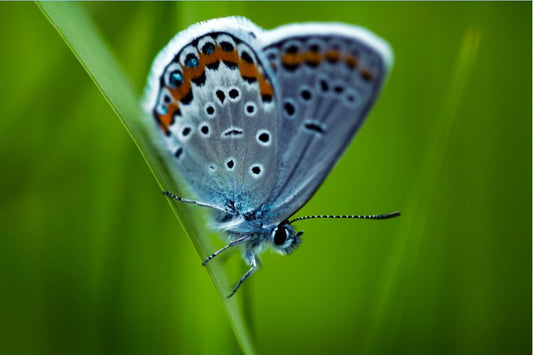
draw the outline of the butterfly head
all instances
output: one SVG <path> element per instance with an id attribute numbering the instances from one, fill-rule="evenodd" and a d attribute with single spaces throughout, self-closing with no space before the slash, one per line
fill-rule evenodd
<path id="1" fill-rule="evenodd" d="M 276 226 L 272 231 L 270 236 L 270 240 L 273 247 L 276 251 L 282 254 L 286 255 L 292 253 L 301 243 L 301 238 L 300 238 L 303 233 L 301 230 L 297 232 L 294 228 L 288 221 L 284 221 Z"/>

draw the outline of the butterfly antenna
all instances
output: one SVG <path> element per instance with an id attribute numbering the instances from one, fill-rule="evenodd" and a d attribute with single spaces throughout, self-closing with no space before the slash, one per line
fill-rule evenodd
<path id="1" fill-rule="evenodd" d="M 204 202 L 188 199 L 177 196 L 171 192 L 167 191 L 162 191 L 163 194 L 173 199 L 181 202 L 194 204 L 198 206 L 203 207 L 209 208 L 217 210 L 224 212 L 227 212 L 227 210 L 219 206 L 212 204 Z"/>
<path id="2" fill-rule="evenodd" d="M 392 218 L 397 217 L 401 215 L 401 213 L 397 211 L 391 213 L 376 215 L 315 215 L 299 217 L 288 221 L 289 225 L 297 221 L 309 219 L 323 218 L 342 219 L 373 219 L 380 220 Z"/>

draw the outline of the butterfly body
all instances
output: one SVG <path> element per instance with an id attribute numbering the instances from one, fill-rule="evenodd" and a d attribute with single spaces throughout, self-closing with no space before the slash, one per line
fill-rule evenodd
<path id="1" fill-rule="evenodd" d="M 308 201 L 329 173 L 359 128 L 378 95 L 392 61 L 391 51 L 386 43 L 366 30 L 358 27 L 339 24 L 295 24 L 265 31 L 243 18 L 231 17 L 207 21 L 193 26 L 175 36 L 155 59 L 146 91 L 145 108 L 157 125 L 163 145 L 162 154 L 171 167 L 189 186 L 198 200 L 186 200 L 168 193 L 171 197 L 214 209 L 217 226 L 229 236 L 230 242 L 226 248 L 243 244 L 246 262 L 252 267 L 233 291 L 256 268 L 256 255 L 267 246 L 272 246 L 276 251 L 287 254 L 293 251 L 300 243 L 301 232 L 296 232 L 288 219 Z"/>

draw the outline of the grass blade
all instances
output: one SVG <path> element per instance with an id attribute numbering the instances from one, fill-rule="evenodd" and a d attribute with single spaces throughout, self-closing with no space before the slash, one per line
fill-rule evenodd
<path id="1" fill-rule="evenodd" d="M 395 250 L 389 258 L 385 273 L 381 280 L 379 288 L 382 292 L 378 304 L 378 310 L 370 330 L 370 336 L 362 352 L 363 354 L 388 353 L 391 349 L 386 348 L 391 346 L 401 317 L 401 306 L 405 301 L 405 291 L 398 291 L 403 288 L 399 280 L 407 280 L 411 278 L 423 247 L 430 232 L 428 227 L 433 216 L 430 210 L 439 187 L 439 180 L 443 165 L 446 161 L 446 148 L 453 130 L 459 104 L 470 72 L 475 62 L 481 36 L 481 29 L 471 28 L 465 34 L 456 61 L 449 84 L 443 107 L 442 113 L 435 124 L 434 136 L 426 150 L 426 158 L 414 186 L 414 190 L 410 195 L 415 197 L 409 201 L 404 211 L 405 221 L 398 233 L 398 238 Z M 403 298 L 391 298 L 393 294 L 401 294 Z"/>
<path id="2" fill-rule="evenodd" d="M 151 130 L 147 125 L 147 120 L 143 116 L 143 112 L 131 81 L 124 72 L 82 4 L 74 2 L 38 2 L 37 5 L 45 16 L 55 28 L 89 75 L 112 108 L 139 149 L 162 190 L 169 190 L 179 193 L 180 189 L 151 144 Z M 228 300 L 224 297 L 231 288 L 229 280 L 234 280 L 235 276 L 228 277 L 231 271 L 218 265 L 207 265 L 208 270 L 223 303 L 232 327 L 243 352 L 247 354 L 255 353 L 249 325 L 246 316 L 243 311 L 242 295 Z M 175 203 L 171 203 L 173 211 L 189 236 L 200 256 L 208 255 L 214 248 L 206 237 L 213 233 L 204 227 L 203 217 L 202 213 L 191 213 L 189 209 Z"/>

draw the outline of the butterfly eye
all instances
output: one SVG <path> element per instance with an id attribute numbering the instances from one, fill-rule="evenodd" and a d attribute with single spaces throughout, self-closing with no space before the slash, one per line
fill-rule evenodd
<path id="1" fill-rule="evenodd" d="M 286 255 L 292 253 L 301 243 L 301 236 L 303 232 L 296 232 L 293 227 L 289 224 L 285 222 L 276 227 L 272 232 L 271 239 L 273 246 L 278 253 Z"/>
<path id="2" fill-rule="evenodd" d="M 288 233 L 286 229 L 281 227 L 282 228 L 279 227 L 275 229 L 273 237 L 273 241 L 276 246 L 280 246 L 284 244 L 287 240 L 288 236 Z"/>

